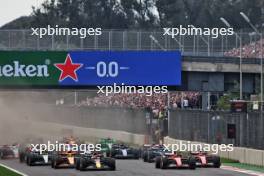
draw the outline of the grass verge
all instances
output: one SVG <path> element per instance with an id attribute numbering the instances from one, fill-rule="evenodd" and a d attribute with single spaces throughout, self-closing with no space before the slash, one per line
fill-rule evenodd
<path id="1" fill-rule="evenodd" d="M 227 159 L 225 158 L 221 158 L 222 165 L 235 167 L 238 168 L 242 169 L 255 171 L 264 173 L 264 167 L 260 166 L 251 165 L 247 164 L 239 163 L 239 161 Z"/>
<path id="2" fill-rule="evenodd" d="M 21 176 L 21 175 L 14 172 L 4 167 L 0 166 L 0 176 Z"/>

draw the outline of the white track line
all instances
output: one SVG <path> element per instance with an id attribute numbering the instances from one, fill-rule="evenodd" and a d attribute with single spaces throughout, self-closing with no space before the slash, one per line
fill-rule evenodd
<path id="1" fill-rule="evenodd" d="M 22 176 L 29 176 L 19 171 L 9 167 L 5 165 L 0 163 L 0 167 L 1 166 L 16 173 Z"/>
<path id="2" fill-rule="evenodd" d="M 250 170 L 242 169 L 230 166 L 221 166 L 221 169 L 227 170 L 234 171 L 247 174 L 255 176 L 264 176 L 264 173 L 259 172 Z"/>

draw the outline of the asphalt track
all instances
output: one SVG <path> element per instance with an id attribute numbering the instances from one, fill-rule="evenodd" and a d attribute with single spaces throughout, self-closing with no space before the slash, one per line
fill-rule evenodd
<path id="1" fill-rule="evenodd" d="M 117 171 L 78 171 L 74 169 L 53 169 L 49 166 L 32 166 L 30 167 L 25 164 L 21 164 L 18 160 L 1 160 L 0 163 L 10 167 L 19 171 L 29 176 L 249 176 L 246 174 L 240 173 L 238 172 L 225 170 L 220 168 L 221 169 L 211 168 L 197 168 L 196 170 L 180 169 L 169 169 L 165 170 L 155 169 L 153 163 L 145 163 L 141 160 L 116 160 L 117 167 Z"/>

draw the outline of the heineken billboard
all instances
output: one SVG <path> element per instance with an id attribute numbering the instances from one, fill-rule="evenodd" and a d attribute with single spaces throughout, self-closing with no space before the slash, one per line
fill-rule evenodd
<path id="1" fill-rule="evenodd" d="M 85 87 L 101 85 L 125 84 L 126 85 L 140 85 L 144 86 L 151 85 L 164 85 L 173 86 L 180 85 L 181 81 L 181 56 L 180 52 L 174 51 L 169 52 L 151 51 L 112 51 L 74 51 L 70 52 L 52 51 L 0 51 L 0 86 L 3 87 L 55 87 Z"/>

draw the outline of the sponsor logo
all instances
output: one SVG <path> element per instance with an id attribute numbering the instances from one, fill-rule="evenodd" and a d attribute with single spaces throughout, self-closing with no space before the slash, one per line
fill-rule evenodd
<path id="1" fill-rule="evenodd" d="M 77 63 L 73 63 L 71 57 L 69 53 L 66 58 L 64 63 L 57 63 L 53 65 L 58 68 L 61 72 L 59 79 L 60 82 L 67 78 L 68 77 L 72 79 L 77 82 L 78 81 L 78 77 L 76 71 L 80 69 L 83 65 L 84 64 Z"/>
<path id="2" fill-rule="evenodd" d="M 13 64 L 0 65 L 0 77 L 49 77 L 48 68 L 48 66 L 46 65 L 32 65 L 34 64 L 26 65 L 22 64 L 18 61 L 13 61 Z"/>

